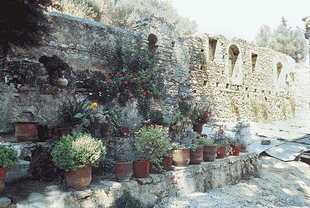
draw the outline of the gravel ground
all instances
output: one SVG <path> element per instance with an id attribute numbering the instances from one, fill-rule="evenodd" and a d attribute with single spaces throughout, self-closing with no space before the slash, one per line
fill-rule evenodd
<path id="1" fill-rule="evenodd" d="M 218 208 L 259 207 L 265 208 L 268 207 L 310 207 L 310 166 L 305 163 L 299 162 L 283 162 L 270 157 L 261 157 L 261 161 L 263 165 L 263 169 L 262 174 L 258 177 L 251 176 L 248 180 L 244 180 L 233 186 L 227 186 L 223 188 L 210 190 L 208 193 L 196 193 L 179 197 L 169 198 L 154 207 L 157 208 Z"/>

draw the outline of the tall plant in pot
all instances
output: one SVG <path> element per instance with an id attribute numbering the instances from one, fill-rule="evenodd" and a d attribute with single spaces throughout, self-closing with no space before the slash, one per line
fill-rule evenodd
<path id="1" fill-rule="evenodd" d="M 5 178 L 7 170 L 8 167 L 14 165 L 18 163 L 17 151 L 16 153 L 16 151 L 12 149 L 1 145 L 0 148 L 0 192 L 1 194 L 4 190 L 5 186 Z"/>
<path id="2" fill-rule="evenodd" d="M 203 107 L 205 106 L 199 106 L 198 104 L 194 105 L 190 113 L 190 118 L 192 122 L 193 126 L 193 130 L 199 134 L 201 134 L 203 129 L 203 125 L 207 123 L 210 120 L 211 116 L 211 111 L 209 106 Z"/>
<path id="3" fill-rule="evenodd" d="M 247 152 L 248 150 L 249 145 L 252 143 L 252 139 L 250 129 L 250 124 L 241 122 L 238 122 L 233 130 L 235 131 L 235 137 L 240 139 L 240 144 L 241 152 Z"/>
<path id="4" fill-rule="evenodd" d="M 115 169 L 115 174 L 118 180 L 121 181 L 126 181 L 130 179 L 132 177 L 133 173 L 133 166 L 134 154 L 131 152 L 127 152 L 129 153 L 119 153 L 117 156 L 117 161 L 114 165 Z"/>
<path id="5" fill-rule="evenodd" d="M 141 128 L 137 133 L 135 137 L 135 141 L 136 147 L 138 152 L 146 154 L 151 163 L 153 169 L 156 171 L 160 172 L 164 171 L 164 168 L 162 163 L 164 155 L 166 154 L 166 152 L 172 149 L 172 146 L 171 141 L 168 135 L 168 130 L 166 129 L 162 126 L 155 125 L 155 126 L 146 127 L 146 126 Z"/>
<path id="6" fill-rule="evenodd" d="M 38 125 L 36 121 L 35 122 L 35 117 L 31 111 L 21 111 L 18 116 L 11 119 L 11 122 L 14 123 L 15 127 L 15 136 L 18 141 L 37 141 L 38 139 L 38 128 L 37 130 Z"/>
<path id="7" fill-rule="evenodd" d="M 56 166 L 66 171 L 66 178 L 67 184 L 71 187 L 75 189 L 82 189 L 86 187 L 90 184 L 92 177 L 92 166 L 98 166 L 100 160 L 105 157 L 106 151 L 105 147 L 101 141 L 95 139 L 88 134 L 84 134 L 80 133 L 72 136 L 63 136 L 59 142 L 57 143 L 52 151 L 52 159 Z"/>
<path id="8" fill-rule="evenodd" d="M 202 145 L 203 147 L 203 158 L 205 162 L 209 162 L 214 161 L 215 158 L 217 153 L 217 145 L 214 144 L 214 140 L 213 139 L 209 139 L 205 136 L 200 136 L 198 140 L 198 144 Z"/>

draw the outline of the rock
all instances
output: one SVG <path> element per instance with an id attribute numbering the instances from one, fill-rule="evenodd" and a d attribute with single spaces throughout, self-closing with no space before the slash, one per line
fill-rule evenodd
<path id="1" fill-rule="evenodd" d="M 0 208 L 6 208 L 11 204 L 11 200 L 9 198 L 5 197 L 1 197 L 0 200 Z"/>
<path id="2" fill-rule="evenodd" d="M 261 143 L 263 145 L 270 145 L 271 143 L 272 142 L 268 139 L 264 139 L 266 140 L 262 140 Z"/>

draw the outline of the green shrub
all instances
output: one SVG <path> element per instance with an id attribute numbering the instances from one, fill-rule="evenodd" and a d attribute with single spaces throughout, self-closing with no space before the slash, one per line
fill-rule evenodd
<path id="1" fill-rule="evenodd" d="M 162 172 L 163 168 L 161 162 L 163 157 L 168 151 L 172 149 L 172 144 L 170 139 L 168 135 L 168 130 L 161 126 L 151 126 L 149 127 L 142 127 L 137 133 L 135 137 L 135 143 L 138 153 L 142 154 L 146 154 L 147 157 L 154 166 L 155 169 Z"/>
<path id="2" fill-rule="evenodd" d="M 18 162 L 17 152 L 14 150 L 10 148 L 8 148 L 4 146 L 0 146 L 0 168 L 5 167 L 11 166 L 17 164 Z"/>
<path id="3" fill-rule="evenodd" d="M 198 138 L 198 144 L 204 146 L 214 145 L 214 140 L 210 139 L 209 139 L 206 137 L 201 136 L 201 137 Z"/>
<path id="4" fill-rule="evenodd" d="M 60 168 L 67 172 L 78 168 L 82 168 L 89 164 L 94 166 L 98 166 L 100 159 L 104 158 L 106 151 L 105 147 L 102 142 L 97 140 L 93 138 L 88 134 L 77 134 L 72 136 L 63 136 L 52 151 L 53 162 Z"/>

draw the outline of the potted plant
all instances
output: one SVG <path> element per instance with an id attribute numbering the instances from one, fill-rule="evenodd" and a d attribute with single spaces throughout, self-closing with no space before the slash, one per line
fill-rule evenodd
<path id="1" fill-rule="evenodd" d="M 90 126 L 94 123 L 95 123 L 96 116 L 94 110 L 99 105 L 96 103 L 91 103 L 86 100 L 87 99 L 81 99 L 76 98 L 72 99 L 69 99 L 60 106 L 57 115 L 58 122 L 57 123 L 59 135 L 60 137 L 69 135 L 72 131 L 74 133 L 83 132 L 89 132 Z"/>
<path id="2" fill-rule="evenodd" d="M 203 160 L 203 146 L 198 144 L 192 144 L 191 147 L 190 160 L 190 164 L 200 164 Z"/>
<path id="3" fill-rule="evenodd" d="M 250 129 L 250 124 L 241 122 L 238 122 L 233 130 L 235 131 L 235 137 L 240 139 L 240 146 L 241 150 L 239 151 L 243 152 L 247 152 L 248 150 L 248 146 L 252 143 L 252 139 Z"/>
<path id="4" fill-rule="evenodd" d="M 240 152 L 241 149 L 240 140 L 241 139 L 237 138 L 231 142 L 231 148 L 233 157 L 234 156 L 238 156 Z"/>
<path id="5" fill-rule="evenodd" d="M 120 109 L 117 107 L 112 105 L 108 105 L 106 106 L 105 106 L 103 111 L 101 112 L 102 120 L 104 121 L 101 125 L 101 131 L 102 137 L 110 137 L 120 125 L 121 118 Z"/>
<path id="6" fill-rule="evenodd" d="M 202 133 L 204 124 L 205 124 L 210 120 L 211 116 L 211 111 L 209 107 L 210 106 L 205 107 L 199 106 L 196 104 L 191 110 L 190 114 L 190 118 L 192 122 L 193 126 L 193 130 L 199 134 L 201 134 Z"/>
<path id="7" fill-rule="evenodd" d="M 121 181 L 126 181 L 130 179 L 132 177 L 133 173 L 133 162 L 134 156 L 133 158 L 133 153 L 129 152 L 131 153 L 122 153 L 118 155 L 118 159 L 116 163 L 114 164 L 115 170 L 115 174 L 118 180 Z"/>
<path id="8" fill-rule="evenodd" d="M 28 142 L 29 141 L 37 141 L 38 139 L 38 129 L 37 131 L 38 125 L 32 112 L 30 111 L 20 111 L 16 109 L 13 110 L 19 111 L 18 112 L 18 116 L 15 117 L 11 119 L 11 122 L 14 123 L 15 129 L 15 136 L 17 140 L 22 142 L 24 141 Z"/>
<path id="9" fill-rule="evenodd" d="M 172 146 L 171 141 L 168 135 L 168 131 L 163 126 L 155 125 L 155 126 L 146 127 L 146 126 L 142 127 L 137 133 L 135 137 L 135 142 L 138 153 L 139 152 L 146 155 L 150 161 L 154 170 L 160 172 L 164 171 L 164 168 L 162 163 L 163 159 L 163 157 L 167 151 L 171 150 Z"/>
<path id="10" fill-rule="evenodd" d="M 218 146 L 214 145 L 214 140 L 210 139 L 209 139 L 205 136 L 200 136 L 198 140 L 198 144 L 202 145 L 203 147 L 203 158 L 205 162 L 209 162 L 214 161 L 215 158 L 217 153 L 217 147 Z"/>
<path id="11" fill-rule="evenodd" d="M 171 120 L 171 123 L 169 128 L 171 132 L 172 131 L 178 133 L 184 131 L 186 129 L 187 121 L 188 123 L 188 118 L 185 116 L 180 113 L 182 112 L 176 112 L 173 116 Z"/>
<path id="12" fill-rule="evenodd" d="M 164 116 L 162 112 L 163 111 L 157 110 L 152 110 L 150 113 L 149 118 L 150 116 L 150 124 L 155 125 L 153 124 L 158 125 L 164 125 Z"/>
<path id="13" fill-rule="evenodd" d="M 51 85 L 55 85 L 63 87 L 65 87 L 68 85 L 68 81 L 64 76 L 63 71 L 68 70 L 70 70 L 70 66 L 57 56 L 55 55 L 51 57 L 45 56 L 41 56 L 39 60 L 40 64 L 41 62 L 47 70 L 48 71 L 49 79 Z"/>
<path id="14" fill-rule="evenodd" d="M 183 138 L 179 143 L 175 143 L 174 146 L 175 147 L 173 153 L 173 164 L 178 167 L 187 167 L 190 162 L 191 149 L 192 145 L 192 140 L 187 138 Z"/>
<path id="15" fill-rule="evenodd" d="M 86 134 L 79 133 L 72 136 L 63 136 L 59 142 L 55 146 L 52 151 L 52 159 L 56 166 L 66 171 L 66 178 L 67 184 L 71 187 L 75 189 L 82 189 L 86 187 L 90 184 L 92 177 L 92 166 L 98 166 L 99 162 L 105 155 L 106 151 L 104 146 L 101 141 L 97 140 L 90 135 Z"/>
<path id="16" fill-rule="evenodd" d="M 171 169 L 173 162 L 173 157 L 172 150 L 168 150 L 170 151 L 166 151 L 168 152 L 164 155 L 162 163 L 163 165 L 163 167 L 165 171 L 169 171 Z"/>
<path id="17" fill-rule="evenodd" d="M 231 143 L 229 138 L 225 136 L 222 137 L 222 138 L 215 141 L 218 146 L 217 157 L 218 158 L 223 158 L 227 156 L 225 155 L 228 155 L 230 151 L 231 146 L 230 148 Z"/>
<path id="18" fill-rule="evenodd" d="M 16 151 L 12 149 L 1 145 L 0 148 L 0 192 L 1 194 L 4 190 L 5 186 L 5 178 L 7 170 L 8 167 L 14 165 L 18 163 L 17 151 L 16 153 Z"/>

